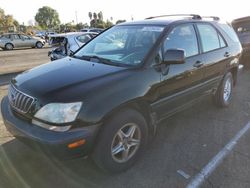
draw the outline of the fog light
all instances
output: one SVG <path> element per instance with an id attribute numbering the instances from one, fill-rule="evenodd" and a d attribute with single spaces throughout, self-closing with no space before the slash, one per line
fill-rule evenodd
<path id="1" fill-rule="evenodd" d="M 71 149 L 78 147 L 84 144 L 85 144 L 86 141 L 83 139 L 81 140 L 79 140 L 70 144 L 68 144 L 68 148 Z"/>

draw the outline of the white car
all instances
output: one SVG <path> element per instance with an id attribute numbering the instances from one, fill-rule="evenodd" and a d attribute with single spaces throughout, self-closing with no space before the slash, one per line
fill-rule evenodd
<path id="1" fill-rule="evenodd" d="M 49 45 L 52 47 L 57 47 L 49 52 L 48 55 L 50 57 L 51 61 L 62 58 L 69 55 L 73 53 L 77 50 L 83 45 L 98 34 L 99 33 L 89 32 L 69 32 L 71 33 L 62 34 L 58 34 L 51 37 L 50 36 Z"/>

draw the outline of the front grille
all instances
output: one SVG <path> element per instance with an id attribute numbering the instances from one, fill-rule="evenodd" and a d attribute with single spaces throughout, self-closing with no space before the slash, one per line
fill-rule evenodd
<path id="1" fill-rule="evenodd" d="M 23 113 L 27 113 L 30 109 L 32 105 L 34 102 L 34 98 L 22 92 L 17 89 L 12 85 L 10 85 L 9 88 L 8 92 L 8 96 L 10 104 L 13 108 L 19 112 Z"/>

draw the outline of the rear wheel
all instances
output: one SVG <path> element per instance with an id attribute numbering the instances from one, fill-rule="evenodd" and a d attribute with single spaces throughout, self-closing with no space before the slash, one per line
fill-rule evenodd
<path id="1" fill-rule="evenodd" d="M 136 111 L 131 109 L 120 111 L 120 112 L 116 114 L 108 121 L 106 123 L 100 133 L 97 145 L 93 153 L 93 158 L 97 165 L 104 170 L 110 172 L 120 172 L 125 170 L 132 166 L 146 147 L 148 136 L 147 124 L 144 118 L 140 113 Z"/>
<path id="2" fill-rule="evenodd" d="M 221 83 L 218 88 L 214 97 L 215 104 L 219 107 L 227 107 L 230 103 L 232 97 L 233 81 L 233 77 L 231 72 L 228 72 L 224 77 Z"/>
<path id="3" fill-rule="evenodd" d="M 42 42 L 37 42 L 36 45 L 37 48 L 42 48 L 43 46 Z"/>
<path id="4" fill-rule="evenodd" d="M 13 50 L 14 46 L 12 45 L 14 44 L 8 43 L 5 45 L 5 49 L 8 50 Z"/>

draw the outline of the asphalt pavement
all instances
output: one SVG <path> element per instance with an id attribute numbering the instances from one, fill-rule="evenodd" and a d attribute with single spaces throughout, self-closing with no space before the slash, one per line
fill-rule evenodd
<path id="1" fill-rule="evenodd" d="M 27 70 L 36 66 L 46 63 L 50 62 L 48 55 L 48 51 L 51 49 L 47 47 L 40 49 L 33 48 L 35 49 L 28 48 L 14 49 L 15 50 L 5 51 L 1 50 L 0 53 L 0 75 Z"/>
<path id="2" fill-rule="evenodd" d="M 45 155 L 41 150 L 35 151 L 15 139 L 6 131 L 0 118 L 0 188 L 42 187 L 79 188 L 113 187 L 118 188 L 145 188 L 179 188 L 186 187 L 211 161 L 250 121 L 250 69 L 245 69 L 239 77 L 238 85 L 234 89 L 232 103 L 229 108 L 220 109 L 214 106 L 211 97 L 205 98 L 200 102 L 187 110 L 181 112 L 162 122 L 158 129 L 157 134 L 137 163 L 130 169 L 123 173 L 112 175 L 104 173 L 97 168 L 91 159 L 59 160 L 50 155 Z M 238 141 L 225 157 L 199 187 L 206 188 L 250 188 L 250 131 L 247 131 Z M 0 98 L 7 94 L 7 86 L 0 87 Z"/>

